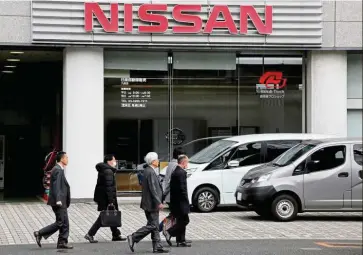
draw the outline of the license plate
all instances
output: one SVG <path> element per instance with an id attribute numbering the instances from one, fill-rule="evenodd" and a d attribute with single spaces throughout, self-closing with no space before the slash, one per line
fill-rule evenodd
<path id="1" fill-rule="evenodd" d="M 237 193 L 237 200 L 240 200 L 238 201 L 242 200 L 242 193 Z"/>

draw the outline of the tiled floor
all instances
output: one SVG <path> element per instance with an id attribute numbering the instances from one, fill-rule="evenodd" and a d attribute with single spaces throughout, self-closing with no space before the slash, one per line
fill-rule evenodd
<path id="1" fill-rule="evenodd" d="M 219 210 L 215 212 L 206 214 L 194 213 L 190 215 L 191 222 L 187 229 L 188 238 L 194 240 L 232 240 L 255 239 L 344 239 L 362 240 L 362 213 L 313 213 L 302 214 L 295 222 L 282 223 L 262 220 L 253 212 Z M 41 202 L 37 203 L 8 203 L 0 204 L 0 245 L 17 244 L 34 244 L 33 231 L 54 222 L 54 215 L 50 207 Z M 84 242 L 83 237 L 98 216 L 95 205 L 91 203 L 76 203 L 69 208 L 70 226 L 70 242 Z M 126 203 L 121 205 L 123 226 L 121 230 L 124 235 L 129 234 L 145 224 L 145 216 L 139 205 Z M 97 233 L 96 238 L 101 241 L 110 240 L 110 230 L 105 228 Z M 57 236 L 55 235 L 43 243 L 56 243 Z M 168 212 L 161 212 L 160 218 L 164 217 Z"/>

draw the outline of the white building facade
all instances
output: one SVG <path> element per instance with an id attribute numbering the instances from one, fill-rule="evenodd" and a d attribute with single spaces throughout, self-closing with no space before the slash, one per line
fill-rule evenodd
<path id="1" fill-rule="evenodd" d="M 249 1 L 245 3 L 238 1 L 203 1 L 183 2 L 182 6 L 172 1 L 82 1 L 76 0 L 50 1 L 34 0 L 30 1 L 1 1 L 0 6 L 0 45 L 16 45 L 63 48 L 63 150 L 69 154 L 70 163 L 66 174 L 72 188 L 72 198 L 92 198 L 97 172 L 93 170 L 95 163 L 102 160 L 104 153 L 116 153 L 120 159 L 130 151 L 135 151 L 137 159 L 125 159 L 126 168 L 132 168 L 143 160 L 147 138 L 139 135 L 143 128 L 148 129 L 153 139 L 151 148 L 166 156 L 175 145 L 201 137 L 262 132 L 308 132 L 346 136 L 362 136 L 362 1 L 322 1 L 318 0 L 300 1 Z M 113 120 L 119 118 L 125 119 L 120 125 L 128 125 L 124 134 L 136 128 L 139 132 L 135 136 L 137 141 L 135 147 L 132 141 L 118 141 L 129 145 L 118 151 L 111 144 L 106 120 Z M 277 94 L 284 89 L 285 98 L 263 97 L 258 89 L 262 75 L 269 71 L 275 73 L 271 91 Z M 164 135 L 171 129 L 178 132 L 175 141 L 169 141 Z M 136 101 L 128 100 L 129 87 L 136 93 Z M 138 118 L 134 126 L 125 121 Z M 282 88 L 282 82 L 286 75 L 286 87 Z M 266 89 L 270 83 L 262 84 Z"/>

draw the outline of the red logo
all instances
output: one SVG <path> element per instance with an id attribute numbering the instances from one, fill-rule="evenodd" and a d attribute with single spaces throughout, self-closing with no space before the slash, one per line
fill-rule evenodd
<path id="1" fill-rule="evenodd" d="M 190 4 L 188 5 L 182 4 L 171 7 L 166 4 L 143 4 L 138 8 L 130 3 L 121 4 L 115 3 L 110 3 L 108 10 L 103 10 L 97 2 L 85 2 L 84 23 L 86 32 L 93 32 L 95 17 L 104 31 L 109 32 L 116 33 L 122 30 L 127 33 L 133 33 L 135 23 L 141 23 L 136 30 L 140 33 L 166 33 L 170 26 L 172 33 L 179 34 L 196 34 L 198 33 L 211 34 L 214 29 L 227 29 L 230 34 L 247 34 L 250 21 L 260 34 L 271 34 L 273 29 L 273 8 L 270 4 L 265 6 L 265 12 L 262 16 L 253 5 L 240 5 L 238 12 L 235 9 L 232 16 L 232 10 L 226 5 L 217 5 L 213 7 L 205 24 L 204 24 L 201 16 L 202 9 L 202 5 L 198 4 Z M 121 11 L 124 13 L 122 17 L 120 15 Z M 218 19 L 223 15 L 223 20 Z M 176 24 L 172 24 L 171 18 Z M 236 25 L 235 18 L 239 25 Z M 136 10 L 137 15 L 133 15 Z M 118 23 L 122 20 L 122 24 Z"/>
<path id="2" fill-rule="evenodd" d="M 287 79 L 285 78 L 283 78 L 283 73 L 281 72 L 266 72 L 260 77 L 259 82 L 261 84 L 265 85 L 266 87 L 267 88 L 272 89 L 276 88 L 277 89 L 281 89 L 285 87 L 286 85 Z"/>

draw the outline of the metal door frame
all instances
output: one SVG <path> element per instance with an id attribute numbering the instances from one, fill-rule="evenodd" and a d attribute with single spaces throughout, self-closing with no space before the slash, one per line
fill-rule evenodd
<path id="1" fill-rule="evenodd" d="M 0 140 L 4 141 L 3 142 L 2 145 L 3 149 L 2 147 L 3 156 L 1 161 L 0 159 L 0 163 L 2 161 L 3 172 L 3 176 L 0 176 L 1 179 L 2 177 L 3 185 L 4 186 L 0 186 L 0 190 L 4 190 L 5 182 L 5 137 L 4 135 L 0 135 Z"/>

